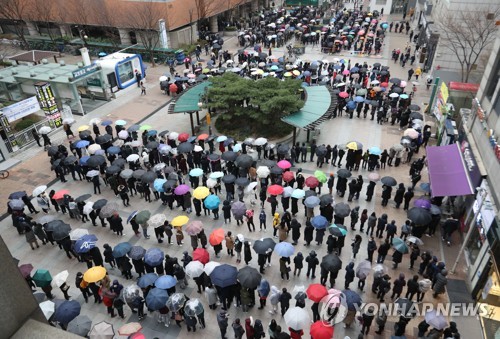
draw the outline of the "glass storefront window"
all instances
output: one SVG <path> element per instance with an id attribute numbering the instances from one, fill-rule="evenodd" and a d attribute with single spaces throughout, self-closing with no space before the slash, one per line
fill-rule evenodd
<path id="1" fill-rule="evenodd" d="M 472 267 L 475 263 L 475 262 L 478 258 L 479 253 L 481 249 L 484 239 L 484 237 L 482 242 L 481 237 L 481 236 L 478 228 L 476 227 L 472 233 L 468 243 L 466 247 L 466 250 L 470 264 Z"/>
<path id="2" fill-rule="evenodd" d="M 120 83 L 124 84 L 125 83 L 130 80 L 134 78 L 133 66 L 131 61 L 118 65 L 118 75 L 120 79 Z"/>

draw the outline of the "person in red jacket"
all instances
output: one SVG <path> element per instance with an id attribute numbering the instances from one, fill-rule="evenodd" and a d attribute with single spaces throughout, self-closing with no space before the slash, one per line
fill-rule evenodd
<path id="1" fill-rule="evenodd" d="M 301 339 L 304 334 L 304 332 L 301 328 L 301 330 L 296 330 L 290 327 L 289 326 L 290 335 L 291 339 Z"/>

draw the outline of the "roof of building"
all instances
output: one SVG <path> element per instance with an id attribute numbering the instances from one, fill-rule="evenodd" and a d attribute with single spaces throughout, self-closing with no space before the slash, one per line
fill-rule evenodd
<path id="1" fill-rule="evenodd" d="M 197 106 L 200 101 L 202 94 L 204 94 L 206 88 L 212 84 L 208 81 L 205 81 L 191 88 L 185 92 L 176 100 L 174 108 L 172 113 L 178 113 L 199 111 L 201 107 Z"/>
<path id="2" fill-rule="evenodd" d="M 36 50 L 33 50 L 29 51 L 23 52 L 13 56 L 8 57 L 7 59 L 15 61 L 26 62 L 37 63 L 45 59 L 56 56 L 60 56 L 58 52 L 46 51 Z"/>

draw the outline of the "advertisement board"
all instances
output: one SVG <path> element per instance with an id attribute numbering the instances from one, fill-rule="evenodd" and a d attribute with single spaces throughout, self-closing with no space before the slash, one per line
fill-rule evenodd
<path id="1" fill-rule="evenodd" d="M 35 82 L 35 86 L 36 96 L 40 105 L 41 109 L 45 112 L 45 116 L 49 119 L 49 123 L 50 123 L 52 127 L 58 127 L 62 126 L 61 112 L 59 112 L 59 108 L 57 106 L 56 99 L 52 90 L 52 88 L 48 82 L 41 81 L 36 83 Z"/>
<path id="2" fill-rule="evenodd" d="M 40 110 L 40 106 L 36 97 L 36 96 L 31 97 L 16 103 L 9 106 L 5 107 L 1 110 L 3 114 L 8 120 L 8 123 L 13 122 L 26 116 L 30 114 L 38 112 Z"/>

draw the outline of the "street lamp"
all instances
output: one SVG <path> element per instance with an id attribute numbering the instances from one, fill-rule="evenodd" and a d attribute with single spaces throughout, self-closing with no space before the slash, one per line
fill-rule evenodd
<path id="1" fill-rule="evenodd" d="M 469 228 L 465 238 L 459 251 L 453 266 L 450 272 L 452 274 L 454 274 L 459 261 L 464 251 L 466 246 L 467 246 L 473 231 L 476 227 L 477 219 L 480 213 L 481 213 L 481 209 L 485 200 L 486 200 L 487 193 L 486 189 L 485 189 L 481 187 L 477 187 L 478 195 L 479 195 L 481 199 L 479 203 L 478 208 L 476 213 L 474 213 L 474 217 L 470 224 L 469 223 Z"/>

